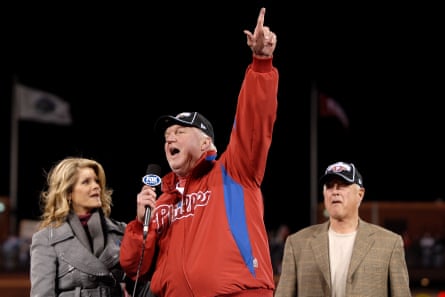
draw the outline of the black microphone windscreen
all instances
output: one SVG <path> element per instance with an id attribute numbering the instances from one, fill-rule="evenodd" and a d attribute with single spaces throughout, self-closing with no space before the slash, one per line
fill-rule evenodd
<path id="1" fill-rule="evenodd" d="M 152 187 L 156 187 L 161 184 L 161 168 L 159 165 L 155 164 L 149 164 L 147 168 L 147 170 L 146 174 L 142 179 L 143 183 Z"/>
<path id="2" fill-rule="evenodd" d="M 156 164 L 149 164 L 147 168 L 147 169 L 146 173 L 148 174 L 152 174 L 160 176 L 161 174 L 161 169 L 160 165 Z"/>

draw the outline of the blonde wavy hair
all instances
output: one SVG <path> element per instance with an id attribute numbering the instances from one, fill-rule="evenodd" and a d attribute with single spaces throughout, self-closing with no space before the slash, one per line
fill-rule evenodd
<path id="1" fill-rule="evenodd" d="M 67 157 L 53 166 L 48 173 L 46 178 L 47 182 L 46 189 L 41 192 L 40 197 L 40 204 L 42 211 L 41 221 L 39 227 L 41 229 L 49 225 L 57 227 L 61 225 L 66 219 L 71 210 L 71 204 L 68 199 L 79 177 L 79 169 L 86 168 L 90 168 L 94 170 L 98 178 L 101 191 L 101 195 L 100 199 L 102 203 L 102 210 L 105 216 L 109 217 L 111 213 L 112 197 L 113 190 L 107 187 L 106 182 L 106 177 L 105 172 L 101 164 L 94 160 L 80 157 Z"/>

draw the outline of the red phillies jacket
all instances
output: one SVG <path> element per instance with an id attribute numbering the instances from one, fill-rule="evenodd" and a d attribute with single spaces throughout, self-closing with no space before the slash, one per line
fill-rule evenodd
<path id="1" fill-rule="evenodd" d="M 252 63 L 247 68 L 238 99 L 235 119 L 229 143 L 226 149 L 217 161 L 215 152 L 208 152 L 193 170 L 185 186 L 183 195 L 176 190 L 177 178 L 172 171 L 162 178 L 162 190 L 152 214 L 139 276 L 144 279 L 148 273 L 153 260 L 157 262 L 151 280 L 151 290 L 157 296 L 214 296 L 239 293 L 235 296 L 273 296 L 274 282 L 266 229 L 263 218 L 264 210 L 262 193 L 260 188 L 264 175 L 277 110 L 278 72 L 272 63 L 272 58 L 263 59 L 254 57 Z M 129 276 L 135 280 L 142 251 L 143 239 L 143 225 L 136 219 L 128 223 L 121 245 L 120 254 L 121 265 Z M 158 249 L 157 257 L 154 257 L 156 244 Z"/>

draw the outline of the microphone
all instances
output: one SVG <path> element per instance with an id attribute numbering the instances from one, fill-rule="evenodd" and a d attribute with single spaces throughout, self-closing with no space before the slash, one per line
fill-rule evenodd
<path id="1" fill-rule="evenodd" d="M 159 165 L 155 164 L 149 164 L 147 168 L 146 174 L 142 179 L 142 180 L 144 184 L 149 186 L 155 188 L 155 191 L 158 195 L 158 187 L 161 183 L 161 168 Z M 146 206 L 145 213 L 143 228 L 143 233 L 144 239 L 145 239 L 148 233 L 149 223 L 151 214 L 151 210 L 150 206 Z"/>

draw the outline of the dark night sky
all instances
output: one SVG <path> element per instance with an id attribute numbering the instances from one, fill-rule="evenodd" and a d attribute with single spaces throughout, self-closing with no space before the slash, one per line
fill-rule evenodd
<path id="1" fill-rule="evenodd" d="M 310 220 L 309 119 L 310 83 L 315 80 L 321 90 L 336 99 L 343 107 L 350 120 L 350 129 L 345 129 L 333 118 L 320 118 L 318 128 L 319 144 L 317 153 L 320 170 L 330 163 L 340 159 L 354 162 L 362 172 L 367 190 L 365 199 L 385 201 L 431 201 L 444 196 L 442 184 L 445 155 L 442 140 L 443 118 L 441 111 L 444 61 L 442 39 L 443 21 L 435 7 L 310 7 L 299 4 L 269 4 L 265 1 L 257 1 L 250 4 L 224 6 L 172 5 L 153 7 L 54 8 L 56 12 L 37 13 L 30 7 L 21 11 L 11 11 L 16 25 L 5 27 L 0 82 L 1 106 L 0 195 L 7 196 L 9 192 L 10 107 L 12 80 L 14 75 L 24 84 L 54 93 L 70 102 L 74 123 L 69 127 L 20 121 L 19 182 L 18 200 L 19 218 L 35 218 L 39 215 L 38 194 L 44 184 L 43 172 L 59 159 L 69 155 L 81 155 L 97 159 L 104 165 L 110 186 L 115 189 L 113 217 L 128 221 L 134 217 L 135 199 L 148 163 L 159 163 L 167 170 L 160 141 L 152 133 L 153 122 L 160 115 L 196 110 L 206 115 L 215 126 L 217 147 L 222 151 L 227 143 L 240 84 L 250 57 L 242 29 L 253 30 L 261 3 L 267 7 L 265 23 L 279 36 L 274 62 L 280 71 L 279 110 L 263 188 L 265 197 L 266 223 L 271 229 L 285 222 L 294 229 L 308 225 Z"/>

